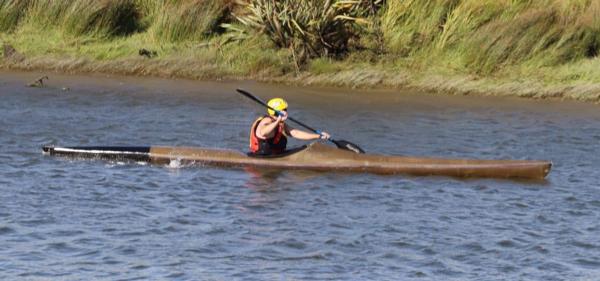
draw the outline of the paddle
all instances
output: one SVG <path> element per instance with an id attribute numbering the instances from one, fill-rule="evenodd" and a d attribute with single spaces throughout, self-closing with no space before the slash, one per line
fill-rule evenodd
<path id="1" fill-rule="evenodd" d="M 357 145 L 347 141 L 343 140 L 336 140 L 332 138 L 327 139 L 335 144 L 338 148 L 355 152 L 356 153 L 364 153 L 366 152 Z M 266 103 L 258 98 L 252 94 L 242 89 L 237 89 L 237 92 L 254 101 L 276 112 L 279 112 L 266 104 Z M 317 134 L 321 134 L 321 131 L 314 129 L 303 123 L 288 116 L 287 119 L 313 132 Z"/>

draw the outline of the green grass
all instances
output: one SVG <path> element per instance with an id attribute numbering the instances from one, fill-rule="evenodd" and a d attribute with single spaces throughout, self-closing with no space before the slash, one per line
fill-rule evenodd
<path id="1" fill-rule="evenodd" d="M 12 45 L 28 59 L 20 64 L 8 62 L 2 64 L 23 67 L 73 61 L 69 69 L 77 69 L 84 59 L 87 69 L 109 72 L 141 73 L 183 77 L 246 78 L 348 86 L 414 86 L 427 89 L 455 92 L 507 93 L 512 90 L 522 96 L 531 95 L 532 90 L 554 96 L 586 86 L 580 97 L 575 93 L 564 94 L 576 98 L 595 97 L 595 84 L 600 84 L 600 2 L 593 0 L 401 0 L 377 1 L 373 10 L 367 1 L 332 0 L 304 1 L 247 0 L 248 5 L 235 5 L 236 1 L 216 0 L 0 0 L 0 41 Z M 139 56 L 137 51 L 143 48 L 157 52 L 158 57 L 150 59 Z M 127 71 L 128 62 L 136 70 Z"/>

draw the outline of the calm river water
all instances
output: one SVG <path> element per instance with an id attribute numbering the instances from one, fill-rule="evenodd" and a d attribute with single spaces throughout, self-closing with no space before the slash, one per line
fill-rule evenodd
<path id="1" fill-rule="evenodd" d="M 355 91 L 277 86 L 246 82 L 219 83 L 148 79 L 51 75 L 46 88 L 30 88 L 23 86 L 40 74 L 0 72 L 0 280 L 491 280 L 600 280 L 600 109 L 598 105 L 513 99 L 433 96 L 385 91 Z M 367 152 L 403 155 L 492 159 L 545 159 L 554 161 L 554 168 L 545 182 L 374 175 L 288 171 L 254 173 L 240 169 L 163 166 L 58 158 L 42 155 L 41 145 L 181 145 L 246 150 L 249 125 L 262 110 L 233 91 L 241 86 L 264 98 L 283 96 L 291 103 L 290 114 L 299 120 L 361 145 Z"/>

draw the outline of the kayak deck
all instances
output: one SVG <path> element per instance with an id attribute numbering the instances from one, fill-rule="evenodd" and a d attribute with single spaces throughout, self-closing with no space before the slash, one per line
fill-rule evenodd
<path id="1" fill-rule="evenodd" d="M 321 143 L 316 142 L 284 155 L 276 157 L 253 157 L 241 152 L 232 150 L 184 147 L 155 146 L 149 147 L 73 147 L 69 148 L 49 147 L 44 147 L 44 152 L 53 155 L 89 158 L 144 161 L 159 164 L 168 164 L 172 160 L 177 160 L 183 163 L 198 163 L 219 166 L 229 166 L 242 167 L 246 166 L 324 171 L 360 172 L 382 174 L 406 174 L 422 176 L 435 175 L 440 176 L 463 177 L 544 179 L 551 169 L 552 163 L 548 161 L 524 160 L 480 160 L 458 159 L 423 158 L 366 154 L 359 154 L 325 145 Z"/>

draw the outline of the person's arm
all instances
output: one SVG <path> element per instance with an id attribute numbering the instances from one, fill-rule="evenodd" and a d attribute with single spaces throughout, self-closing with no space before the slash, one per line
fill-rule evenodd
<path id="1" fill-rule="evenodd" d="M 330 135 L 326 132 L 321 132 L 321 135 L 313 133 L 300 130 L 299 129 L 291 128 L 286 124 L 286 132 L 291 136 L 297 139 L 304 140 L 313 140 L 322 138 L 323 139 L 329 139 Z"/>
<path id="2" fill-rule="evenodd" d="M 259 124 L 257 130 L 257 137 L 261 139 L 265 139 L 272 136 L 279 123 L 279 122 L 283 121 L 282 116 L 278 116 L 276 120 L 274 121 L 268 118 L 263 119 Z"/>
<path id="3" fill-rule="evenodd" d="M 291 136 L 297 139 L 304 140 L 310 140 L 319 139 L 321 135 L 308 132 L 293 128 L 289 130 L 290 136 Z"/>

